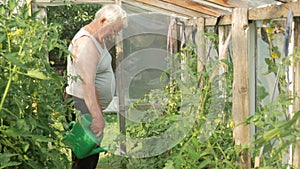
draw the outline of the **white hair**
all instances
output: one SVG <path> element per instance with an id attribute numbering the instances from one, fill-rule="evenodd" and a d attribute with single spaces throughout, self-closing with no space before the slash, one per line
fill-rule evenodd
<path id="1" fill-rule="evenodd" d="M 94 20 L 106 19 L 106 23 L 104 24 L 111 24 L 117 22 L 118 19 L 121 19 L 123 23 L 123 27 L 126 27 L 127 25 L 127 14 L 119 5 L 113 4 L 108 4 L 110 5 L 105 5 L 103 6 L 96 12 Z"/>

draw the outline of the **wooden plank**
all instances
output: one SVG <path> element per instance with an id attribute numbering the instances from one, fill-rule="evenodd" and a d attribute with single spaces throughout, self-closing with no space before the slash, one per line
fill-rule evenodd
<path id="1" fill-rule="evenodd" d="M 248 7 L 248 4 L 246 0 L 207 0 L 207 1 L 218 4 L 223 6 L 230 7 Z"/>
<path id="2" fill-rule="evenodd" d="M 192 0 L 190 1 L 197 2 L 199 4 L 200 4 L 216 11 L 216 12 L 220 11 L 219 12 L 224 14 L 221 15 L 227 15 L 232 13 L 232 8 L 227 7 L 216 4 L 211 2 L 200 0 Z"/>
<path id="3" fill-rule="evenodd" d="M 232 113 L 233 119 L 235 126 L 233 133 L 235 144 L 245 147 L 250 145 L 250 125 L 239 125 L 240 123 L 245 121 L 250 114 L 249 91 L 249 74 L 248 69 L 249 65 L 248 60 L 248 8 L 236 8 L 233 10 L 232 23 L 232 28 L 233 62 L 234 69 L 233 86 L 233 98 Z M 240 154 L 239 163 L 242 168 L 251 168 L 251 160 L 249 151 L 245 151 Z"/>
<path id="4" fill-rule="evenodd" d="M 212 13 L 204 14 L 208 11 L 203 10 L 203 14 L 196 12 L 198 7 L 191 6 L 181 7 L 188 1 L 183 1 L 177 0 L 173 2 L 172 0 L 163 0 L 161 1 L 157 0 L 138 0 L 132 1 L 130 2 L 142 2 L 137 4 L 139 6 L 143 6 L 143 5 L 155 7 L 159 11 L 165 12 L 177 14 L 181 16 L 198 17 L 205 17 L 207 18 L 205 26 L 211 26 L 215 24 L 216 19 L 210 16 L 216 16 Z M 300 16 L 300 1 L 282 4 L 281 5 L 273 4 L 266 7 L 258 8 L 254 8 L 249 10 L 249 20 L 260 20 L 271 19 L 282 18 L 287 17 L 287 12 L 290 8 L 292 10 L 295 16 Z M 53 6 L 59 5 L 63 5 L 67 3 L 114 3 L 114 0 L 34 0 L 33 2 L 38 5 Z M 234 2 L 222 0 L 208 0 L 208 1 L 228 7 L 235 7 L 231 4 L 238 4 L 235 0 Z M 231 15 L 227 15 L 222 18 L 220 25 L 231 25 Z M 170 2 L 177 3 L 176 6 Z M 125 3 L 131 0 L 124 0 Z M 163 1 L 167 2 L 161 2 Z"/>
<path id="5" fill-rule="evenodd" d="M 287 3 L 288 2 L 292 2 L 294 0 L 274 0 L 277 1 Z"/>
<path id="6" fill-rule="evenodd" d="M 204 18 L 197 18 L 199 19 L 195 19 L 194 21 L 197 26 L 197 31 L 195 41 L 196 39 L 197 49 L 197 57 L 198 55 L 197 62 L 197 71 L 199 72 L 203 71 L 205 66 L 206 60 L 206 39 L 203 33 L 205 32 L 205 22 Z"/>
<path id="7" fill-rule="evenodd" d="M 219 25 L 230 25 L 232 22 L 232 15 L 225 15 L 227 16 L 222 16 L 221 21 L 220 19 Z M 211 18 L 206 18 L 205 21 L 205 26 L 214 26 L 216 24 L 217 20 L 217 18 L 209 17 Z"/>
<path id="8" fill-rule="evenodd" d="M 248 19 L 251 20 L 260 20 L 271 19 L 286 18 L 288 13 L 288 11 L 289 9 L 293 11 L 294 16 L 300 16 L 300 3 L 299 1 L 297 2 L 293 2 L 279 5 L 275 4 L 270 5 L 265 7 L 249 9 L 249 15 Z M 227 16 L 223 16 L 221 20 L 219 25 L 227 25 L 231 24 L 232 20 L 232 16 L 230 15 L 225 15 Z M 205 25 L 207 26 L 211 26 L 215 25 L 217 19 L 215 18 L 209 17 L 211 18 L 206 18 Z"/>
<path id="9" fill-rule="evenodd" d="M 257 55 L 257 46 L 258 48 L 257 39 L 257 27 L 256 22 L 251 22 L 250 24 L 249 22 L 248 41 L 248 60 L 249 84 L 249 111 L 250 115 L 255 115 L 257 105 L 256 98 L 256 93 L 257 79 L 256 73 L 257 67 L 256 63 Z M 255 131 L 255 126 L 254 124 L 250 124 L 250 139 L 253 140 L 255 139 L 255 135 L 254 137 Z M 257 161 L 255 162 L 260 162 L 258 161 Z"/>
<path id="10" fill-rule="evenodd" d="M 271 19 L 282 18 L 286 18 L 288 13 L 288 10 L 292 10 L 295 17 L 296 16 L 300 16 L 300 2 L 298 1 L 299 2 L 294 2 L 282 4 L 281 5 L 273 4 L 266 7 L 260 8 L 249 9 L 249 20 L 260 20 Z"/>
<path id="11" fill-rule="evenodd" d="M 230 26 L 219 26 L 218 28 L 219 42 L 218 49 L 219 57 L 219 61 L 224 60 L 228 60 L 229 58 L 229 50 L 228 50 L 232 34 L 232 32 Z M 223 74 L 224 72 L 228 72 L 228 66 L 224 64 L 219 64 L 218 68 L 219 74 Z"/>
<path id="12" fill-rule="evenodd" d="M 293 108 L 293 112 L 296 112 L 300 110 L 300 98 L 299 100 L 300 92 L 300 64 L 298 59 L 298 62 L 295 62 L 294 69 L 294 77 L 293 81 L 294 87 L 294 93 L 299 97 L 297 98 L 296 98 L 294 102 L 295 104 Z M 294 35 L 295 49 L 299 49 L 300 45 L 300 17 L 295 17 L 294 20 L 294 24 L 295 26 L 294 31 Z M 295 145 L 293 156 L 293 166 L 296 168 L 300 168 L 300 141 L 297 141 Z M 296 52 L 296 56 L 299 57 L 300 54 Z M 300 121 L 300 120 L 298 120 L 298 124 Z M 297 51 L 299 52 L 299 50 Z"/>
<path id="13" fill-rule="evenodd" d="M 112 0 L 33 0 L 33 4 L 34 3 L 38 5 L 51 6 L 66 5 L 64 4 L 79 3 L 77 4 L 82 3 L 113 3 L 116 1 Z"/>
<path id="14" fill-rule="evenodd" d="M 122 29 L 116 37 L 116 58 L 117 62 L 116 62 L 118 69 L 117 73 L 119 78 L 117 80 L 118 82 L 117 87 L 117 91 L 119 107 L 119 128 L 120 132 L 124 137 L 121 138 L 125 140 L 121 140 L 120 147 L 121 151 L 126 153 L 127 152 L 126 143 L 126 116 L 127 112 L 125 108 L 125 102 L 124 83 L 123 68 L 121 63 L 124 59 L 123 39 L 123 32 Z M 122 5 L 122 4 L 121 0 L 115 0 L 115 3 L 120 6 Z"/>
<path id="15" fill-rule="evenodd" d="M 208 17 L 208 15 L 197 12 L 186 8 L 181 7 L 168 3 L 157 0 L 137 0 L 135 1 L 140 2 L 144 4 L 156 7 L 158 7 L 165 10 L 173 11 L 173 12 L 175 11 L 179 13 L 182 13 L 188 15 L 192 17 Z"/>
<path id="16" fill-rule="evenodd" d="M 204 35 L 205 29 L 205 22 L 204 18 L 196 18 L 198 19 L 194 19 L 188 20 L 187 24 L 192 25 L 196 25 L 197 27 L 197 31 L 195 37 L 195 42 L 197 46 L 197 72 L 200 72 L 204 70 L 206 61 L 206 39 Z"/>
<path id="17" fill-rule="evenodd" d="M 217 11 L 212 10 L 207 7 L 200 4 L 196 2 L 184 0 L 161 0 L 161 1 L 172 4 L 185 8 L 192 10 L 209 15 L 213 16 L 217 17 L 215 16 L 220 16 L 220 13 L 215 12 Z"/>
<path id="18" fill-rule="evenodd" d="M 134 0 L 125 0 L 121 2 L 124 4 L 125 4 L 133 6 L 146 10 L 150 12 L 155 12 L 170 16 L 176 15 L 176 16 L 180 18 L 187 19 L 193 17 L 193 16 L 188 15 L 185 13 L 180 13 L 176 11 L 172 11 L 168 10 L 153 6 L 141 3 L 142 2 L 138 2 Z"/>
<path id="19" fill-rule="evenodd" d="M 219 47 L 218 45 L 219 52 L 218 50 L 219 56 L 219 60 L 225 59 L 227 60 L 229 56 L 228 45 L 226 45 L 226 42 L 229 36 L 230 39 L 229 33 L 230 35 L 230 30 L 229 26 L 221 26 L 218 28 L 219 42 Z"/>

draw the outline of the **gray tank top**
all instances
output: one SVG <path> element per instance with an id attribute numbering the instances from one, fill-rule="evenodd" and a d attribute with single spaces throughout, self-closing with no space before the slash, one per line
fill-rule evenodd
<path id="1" fill-rule="evenodd" d="M 91 38 L 97 48 L 97 49 L 100 54 L 101 58 L 97 64 L 97 67 L 95 81 L 95 85 L 97 90 L 100 103 L 100 104 L 103 110 L 104 109 L 108 106 L 112 99 L 115 92 L 115 79 L 111 64 L 112 58 L 105 45 L 103 49 L 98 41 L 93 37 L 90 33 L 83 29 L 82 29 L 73 37 L 71 45 L 70 43 L 69 49 L 71 52 L 72 48 L 72 44 L 79 38 L 83 36 L 87 36 Z M 75 66 L 72 61 L 70 55 L 67 59 L 68 85 L 66 89 L 66 92 L 71 95 L 75 96 L 79 98 L 83 98 L 83 93 L 81 83 L 82 85 L 82 81 L 78 78 L 73 78 L 77 76 L 77 74 L 75 68 Z"/>

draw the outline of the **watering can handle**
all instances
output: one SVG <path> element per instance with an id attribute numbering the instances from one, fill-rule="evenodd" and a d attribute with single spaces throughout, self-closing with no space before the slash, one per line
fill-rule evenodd
<path id="1" fill-rule="evenodd" d="M 71 129 L 75 126 L 76 122 L 77 121 L 71 121 L 68 125 L 68 129 Z"/>

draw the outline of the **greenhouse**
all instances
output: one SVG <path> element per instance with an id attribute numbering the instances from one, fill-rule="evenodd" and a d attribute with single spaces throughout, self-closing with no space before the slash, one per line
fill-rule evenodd
<path id="1" fill-rule="evenodd" d="M 163 169 L 240 168 L 300 168 L 300 128 L 299 124 L 300 112 L 300 49 L 300 1 L 294 0 L 32 0 L 0 0 L 0 70 L 1 88 L 0 117 L 0 168 L 71 168 L 73 145 L 65 140 L 72 131 L 70 127 L 75 117 L 79 117 L 80 112 L 74 108 L 74 102 L 66 95 L 67 78 L 67 58 L 70 54 L 68 47 L 77 31 L 93 20 L 96 11 L 108 4 L 117 4 L 127 12 L 127 25 L 115 37 L 104 42 L 112 58 L 111 64 L 116 81 L 116 91 L 110 104 L 103 111 L 105 122 L 103 138 L 96 144 L 102 148 L 96 169 L 121 168 L 127 169 L 159 168 Z M 75 123 L 84 126 L 83 118 Z M 84 147 L 81 142 L 79 148 Z"/>

